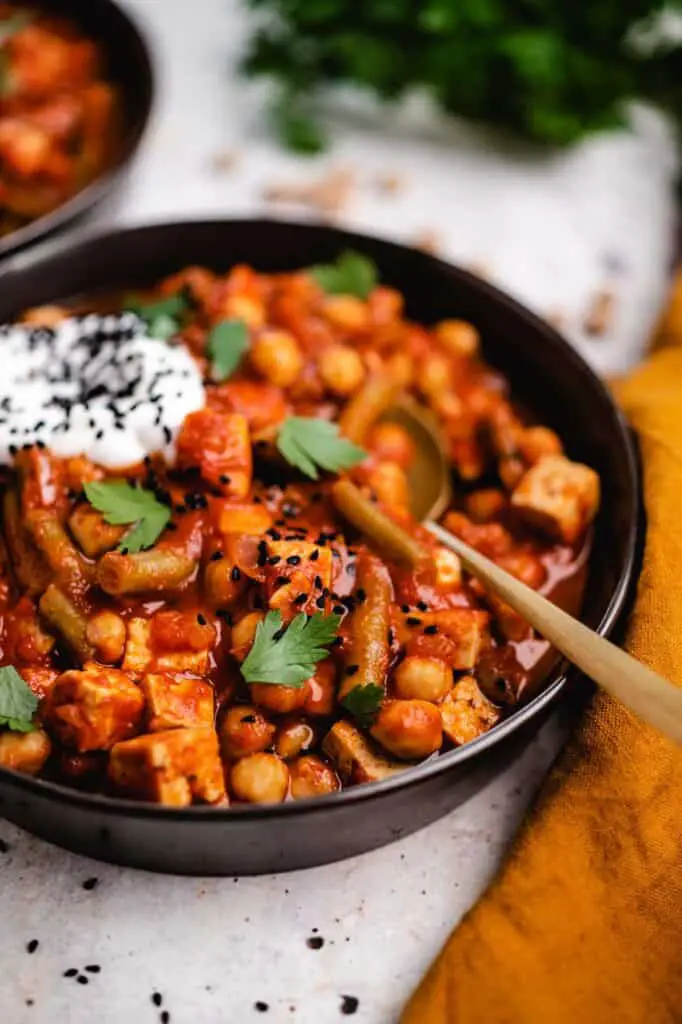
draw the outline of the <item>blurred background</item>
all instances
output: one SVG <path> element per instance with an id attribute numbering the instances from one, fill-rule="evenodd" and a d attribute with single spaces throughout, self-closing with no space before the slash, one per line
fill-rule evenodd
<path id="1" fill-rule="evenodd" d="M 155 118 L 124 198 L 121 214 L 128 221 L 217 213 L 319 218 L 405 241 L 472 268 L 557 323 L 594 366 L 607 373 L 618 372 L 638 358 L 662 300 L 674 247 L 677 156 L 675 113 L 682 109 L 682 84 L 679 21 L 650 0 L 577 4 L 570 0 L 364 0 L 193 0 L 122 0 L 150 38 L 160 81 Z"/>

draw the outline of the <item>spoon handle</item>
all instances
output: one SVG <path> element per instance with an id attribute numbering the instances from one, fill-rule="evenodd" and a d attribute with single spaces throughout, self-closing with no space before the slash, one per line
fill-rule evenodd
<path id="1" fill-rule="evenodd" d="M 428 521 L 424 525 L 444 545 L 457 553 L 466 569 L 488 586 L 531 624 L 543 637 L 551 642 L 562 654 L 611 695 L 635 712 L 638 716 L 676 742 L 682 745 L 682 690 L 645 666 L 616 646 L 596 633 L 434 522 Z"/>

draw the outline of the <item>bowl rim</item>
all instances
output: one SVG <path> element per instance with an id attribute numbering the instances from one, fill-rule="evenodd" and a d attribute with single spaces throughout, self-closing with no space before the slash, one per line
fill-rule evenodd
<path id="1" fill-rule="evenodd" d="M 170 232 L 207 229 L 222 230 L 239 227 L 281 225 L 291 228 L 318 228 L 337 233 L 341 245 L 380 245 L 383 249 L 417 252 L 427 269 L 437 267 L 456 277 L 507 313 L 545 337 L 545 341 L 584 374 L 588 374 L 613 417 L 620 434 L 626 464 L 633 486 L 627 511 L 630 527 L 623 566 L 613 593 L 595 631 L 602 636 L 609 636 L 627 603 L 636 568 L 643 523 L 641 508 L 641 476 L 634 436 L 606 384 L 553 326 L 501 289 L 463 267 L 395 241 L 318 222 L 285 217 L 224 217 L 148 222 L 106 230 L 91 229 L 72 237 L 57 249 L 39 253 L 31 263 L 0 268 L 0 287 L 6 282 L 4 270 L 19 275 L 48 263 L 126 235 L 132 244 L 136 236 L 160 229 Z M 0 766 L 0 777 L 25 792 L 84 810 L 153 821 L 204 821 L 245 823 L 262 820 L 275 821 L 298 814 L 310 814 L 358 804 L 412 787 L 471 760 L 515 733 L 562 695 L 571 681 L 577 681 L 581 671 L 563 661 L 552 670 L 559 673 L 556 680 L 482 736 L 462 746 L 430 758 L 387 779 L 346 788 L 329 795 L 270 805 L 232 804 L 228 806 L 194 805 L 187 807 L 171 807 L 80 790 Z"/>
<path id="2" fill-rule="evenodd" d="M 144 68 L 146 101 L 134 118 L 124 125 L 124 136 L 122 144 L 113 161 L 81 189 L 52 210 L 20 227 L 0 239 L 0 261 L 11 256 L 39 241 L 47 238 L 77 219 L 91 209 L 112 192 L 137 154 L 148 128 L 156 105 L 157 83 L 156 64 L 138 18 L 114 0 L 95 0 L 101 10 L 106 10 L 125 27 L 138 49 Z M 65 13 L 65 17 L 70 17 L 78 26 L 79 22 L 78 12 Z M 106 41 L 100 40 L 106 52 Z M 40 0 L 35 4 L 40 9 Z"/>

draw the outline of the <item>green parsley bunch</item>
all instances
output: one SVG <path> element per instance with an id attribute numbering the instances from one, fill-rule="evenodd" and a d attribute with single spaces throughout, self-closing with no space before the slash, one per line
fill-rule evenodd
<path id="1" fill-rule="evenodd" d="M 588 132 L 621 124 L 623 101 L 636 98 L 652 101 L 679 116 L 682 112 L 682 49 L 671 44 L 635 45 L 633 29 L 652 23 L 669 4 L 660 0 L 321 0 L 247 0 L 265 16 L 253 37 L 245 65 L 248 74 L 273 76 L 282 86 L 275 112 L 280 133 L 286 144 L 301 151 L 315 152 L 324 142 L 316 122 L 308 116 L 307 102 L 317 86 L 341 83 L 359 86 L 384 99 L 396 99 L 413 87 L 423 87 L 446 112 L 513 132 L 529 140 L 552 145 L 567 145 Z M 679 10 L 681 0 L 671 0 Z"/>

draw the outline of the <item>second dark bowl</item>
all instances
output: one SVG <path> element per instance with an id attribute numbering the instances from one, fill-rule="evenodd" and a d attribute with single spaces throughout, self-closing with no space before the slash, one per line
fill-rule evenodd
<path id="1" fill-rule="evenodd" d="M 188 264 L 204 264 L 220 272 L 243 261 L 262 271 L 289 270 L 331 260 L 350 247 L 375 259 L 383 281 L 405 293 L 409 317 L 428 324 L 450 316 L 472 321 L 482 333 L 485 358 L 509 378 L 516 398 L 563 437 L 569 455 L 596 468 L 602 480 L 603 502 L 597 519 L 582 619 L 604 636 L 611 632 L 625 606 L 635 570 L 638 530 L 639 488 L 635 453 L 629 431 L 603 383 L 551 327 L 495 288 L 468 273 L 416 250 L 327 227 L 261 220 L 181 223 L 137 228 L 95 237 L 25 268 L 0 272 L 0 321 L 8 321 L 26 307 L 105 289 L 148 285 Z M 103 860 L 161 871 L 202 875 L 256 874 L 317 865 L 370 850 L 423 827 L 467 799 L 512 761 L 577 674 L 556 668 L 539 695 L 483 737 L 396 777 L 322 798 L 268 807 L 236 806 L 228 810 L 199 807 L 172 809 L 84 793 L 0 768 L 0 814 L 36 834 L 68 848 Z"/>
<path id="2" fill-rule="evenodd" d="M 112 192 L 129 166 L 140 144 L 149 120 L 153 106 L 154 80 L 151 57 L 145 41 L 136 25 L 113 0 L 39 0 L 34 6 L 39 10 L 65 17 L 74 23 L 84 35 L 98 43 L 104 56 L 106 76 L 118 89 L 121 106 L 121 121 L 115 153 L 107 167 L 82 189 L 54 209 L 0 239 L 0 259 L 48 236 L 90 211 Z"/>

